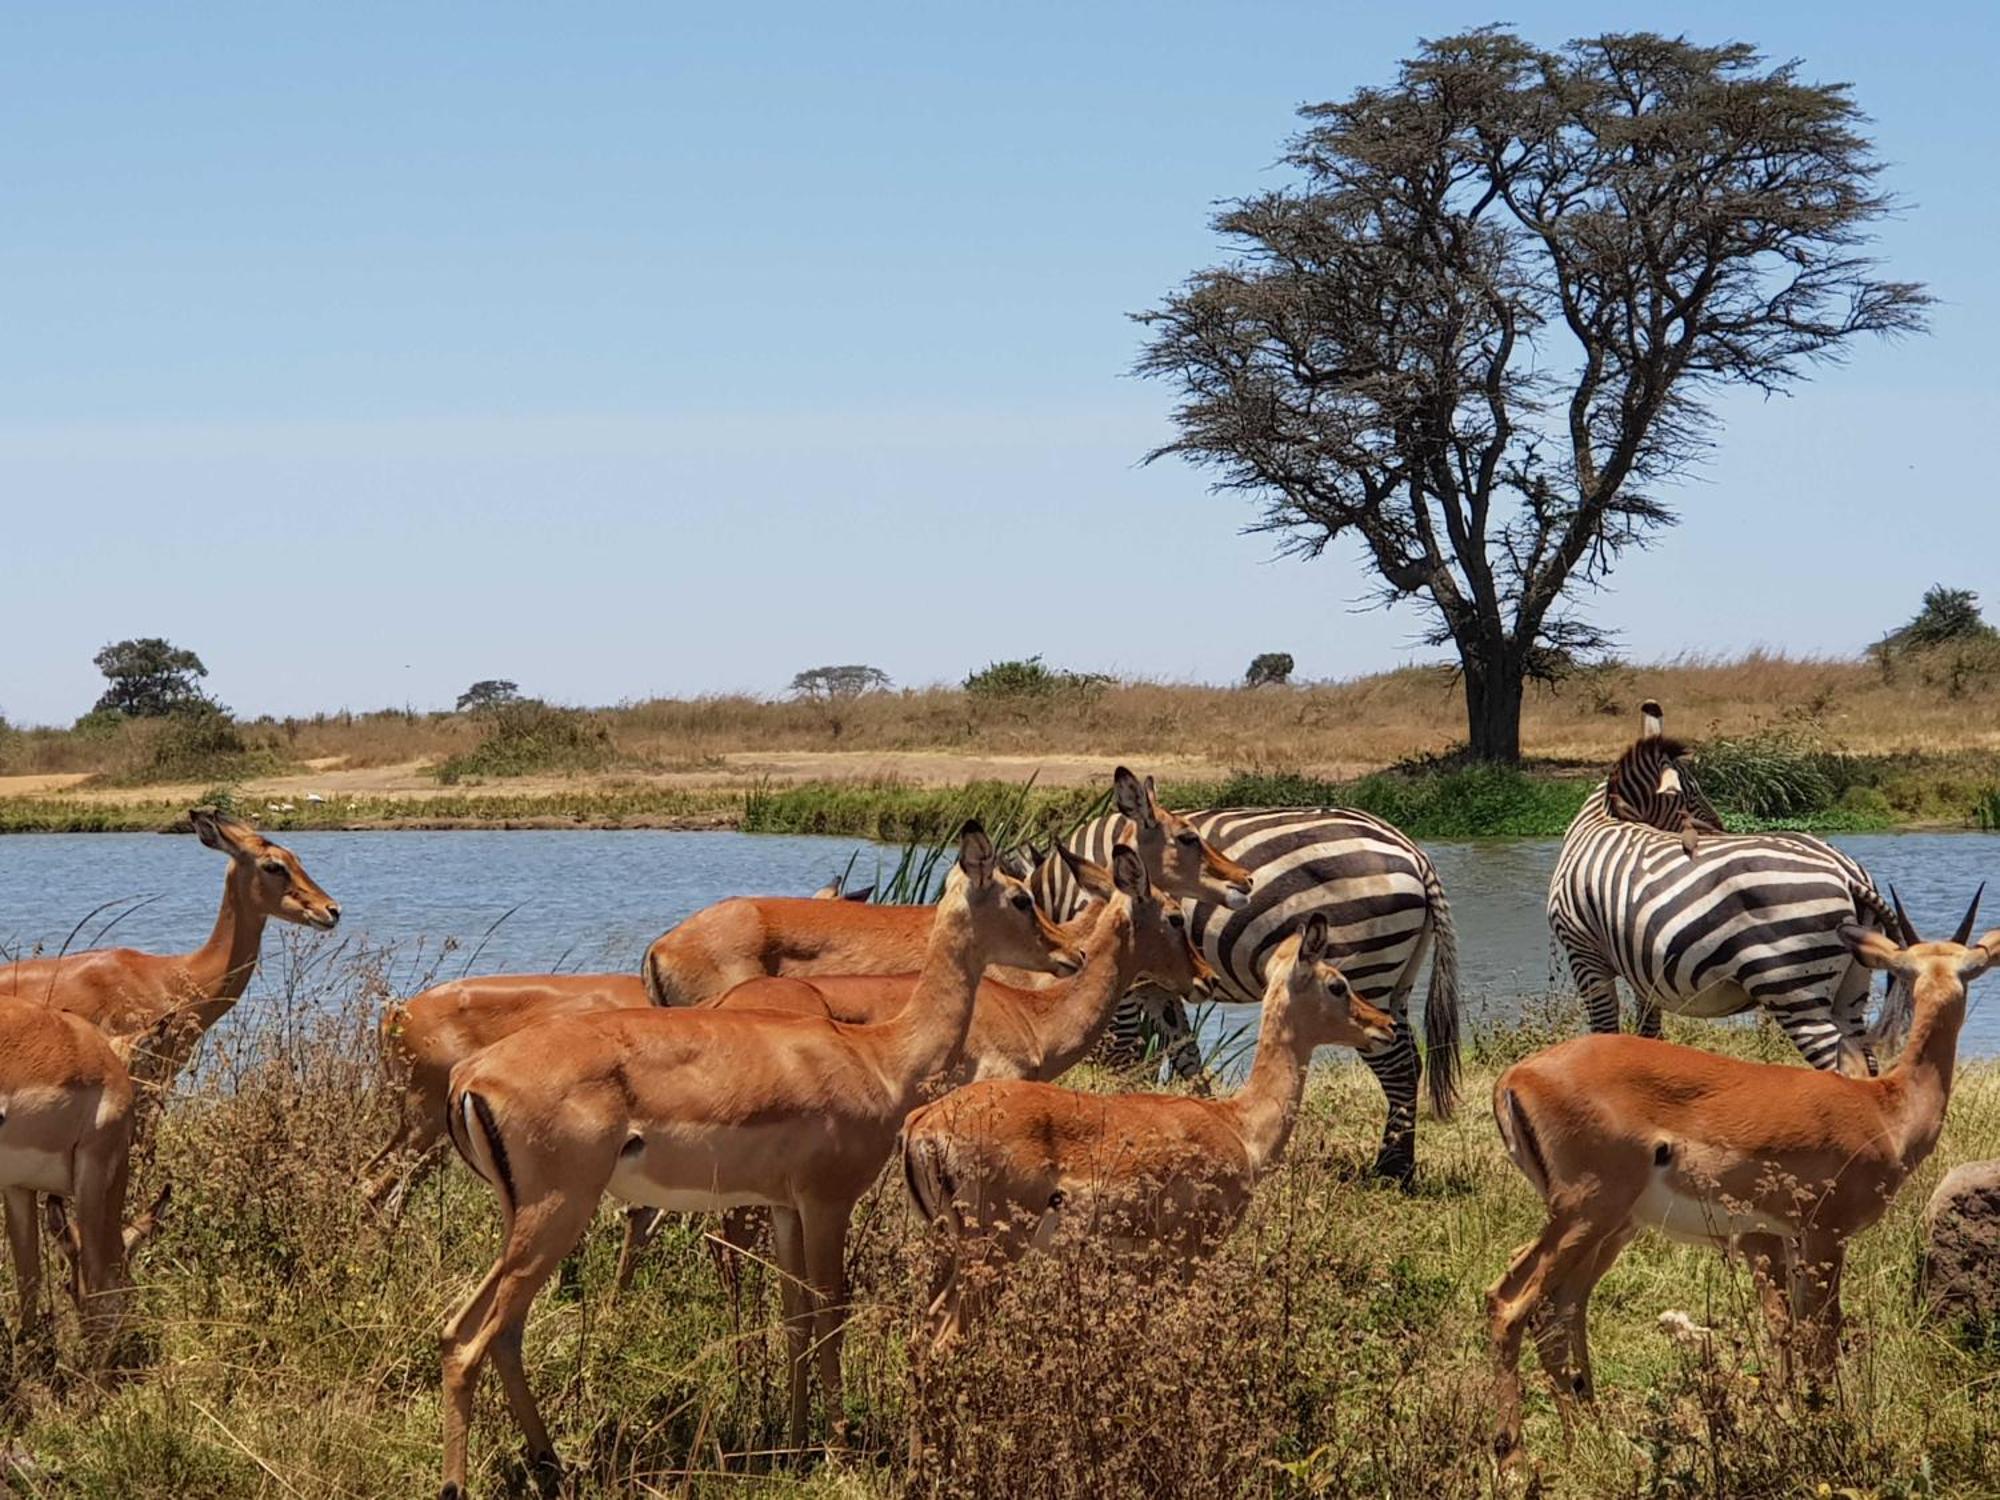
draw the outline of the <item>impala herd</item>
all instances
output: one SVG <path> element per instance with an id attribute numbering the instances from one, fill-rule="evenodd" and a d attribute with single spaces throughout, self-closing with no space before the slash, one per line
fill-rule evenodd
<path id="1" fill-rule="evenodd" d="M 1400 1021 L 1349 987 L 1371 948 L 1339 943 L 1341 905 L 1367 889 L 1287 895 L 1283 938 L 1258 950 L 1263 1015 L 1253 1067 L 1232 1097 L 1074 1091 L 1053 1081 L 1092 1053 L 1135 985 L 1198 998 L 1219 980 L 1201 945 L 1250 920 L 1256 882 L 1280 868 L 1227 857 L 1122 767 L 1108 869 L 1059 844 L 1047 857 L 1084 905 L 1058 922 L 977 823 L 968 823 L 936 907 L 868 905 L 868 892 L 726 899 L 692 915 L 651 945 L 637 974 L 483 976 L 444 983 L 389 1008 L 381 1024 L 385 1066 L 399 1088 L 396 1133 L 364 1169 L 364 1196 L 391 1230 L 413 1182 L 451 1146 L 494 1194 L 503 1228 L 498 1259 L 443 1329 L 444 1496 L 463 1497 L 474 1389 L 490 1361 L 538 1468 L 557 1465 L 521 1356 L 528 1309 L 611 1194 L 629 1207 L 619 1289 L 662 1213 L 722 1213 L 723 1269 L 768 1219 L 788 1341 L 790 1442 L 805 1447 L 814 1369 L 838 1441 L 849 1220 L 893 1158 L 939 1253 L 917 1358 L 946 1358 L 1015 1259 L 1066 1234 L 1153 1269 L 1197 1261 L 1229 1234 L 1285 1151 L 1317 1046 L 1382 1054 Z M 1849 1238 L 1877 1221 L 1938 1140 L 1969 983 L 2000 959 L 2000 929 L 1972 941 L 1978 896 L 1950 940 L 1925 942 L 1849 861 L 1800 835 L 1765 856 L 1818 861 L 1854 888 L 1823 917 L 1816 962 L 1844 953 L 1843 996 L 1877 970 L 1890 976 L 1874 1043 L 1908 1024 L 1899 1059 L 1883 1072 L 1860 1039 L 1816 1070 L 1739 1061 L 1644 1035 L 1594 1034 L 1551 1047 L 1501 1074 L 1492 1107 L 1505 1151 L 1546 1205 L 1547 1223 L 1487 1293 L 1501 1462 L 1520 1451 L 1519 1343 L 1532 1333 L 1563 1414 L 1592 1391 L 1586 1320 L 1591 1290 L 1642 1226 L 1744 1255 L 1787 1360 L 1817 1382 L 1838 1357 L 1840 1271 Z M 127 1219 L 127 1179 L 159 1098 L 250 980 L 269 919 L 329 930 L 341 911 L 292 854 L 231 817 L 195 809 L 193 831 L 229 861 L 216 927 L 201 948 L 170 957 L 112 948 L 0 966 L 0 1180 L 24 1333 L 38 1323 L 44 1233 L 66 1257 L 93 1370 L 103 1371 L 131 1294 L 126 1260 L 162 1205 Z M 1722 830 L 1648 703 L 1642 737 L 1577 821 L 1603 847 L 1610 827 L 1625 854 L 1559 877 L 1571 906 L 1647 902 L 1758 851 Z M 1715 954 L 1757 929 L 1740 874 L 1715 886 Z M 1756 981 L 1737 973 L 1700 989 L 1706 1015 L 1756 1003 Z M 1677 998 L 1634 963 L 1619 968 L 1646 1015 Z"/>

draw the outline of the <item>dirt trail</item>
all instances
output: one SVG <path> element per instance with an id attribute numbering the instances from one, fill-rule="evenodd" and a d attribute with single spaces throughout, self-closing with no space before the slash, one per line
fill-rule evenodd
<path id="1" fill-rule="evenodd" d="M 964 755 L 945 752 L 832 752 L 778 751 L 731 753 L 702 768 L 669 772 L 619 771 L 578 776 L 537 775 L 488 779 L 476 784 L 441 785 L 421 761 L 374 767 L 346 768 L 336 758 L 309 763 L 305 770 L 248 779 L 240 790 L 245 801 L 302 803 L 316 797 L 328 801 L 362 797 L 391 801 L 423 799 L 447 793 L 472 798 L 548 794 L 592 787 L 651 787 L 684 791 L 739 790 L 765 782 L 784 785 L 805 782 L 898 782 L 921 786 L 956 785 L 972 780 L 1025 781 L 1032 775 L 1040 786 L 1064 787 L 1106 780 L 1122 758 L 1113 756 Z M 79 774 L 0 776 L 0 797 L 51 797 L 102 804 L 194 802 L 209 788 L 195 783 L 108 787 L 83 785 L 90 778 Z M 1135 769 L 1165 777 L 1222 775 L 1224 768 L 1194 757 L 1129 757 Z"/>

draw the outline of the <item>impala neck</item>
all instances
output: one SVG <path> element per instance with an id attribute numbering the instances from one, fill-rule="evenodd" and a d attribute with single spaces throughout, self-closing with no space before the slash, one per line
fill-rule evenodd
<path id="1" fill-rule="evenodd" d="M 939 905 L 916 988 L 896 1018 L 885 1024 L 896 1031 L 894 1072 L 905 1095 L 913 1104 L 924 1085 L 951 1066 L 963 1052 L 979 982 L 985 967 L 985 956 L 974 936 L 971 913 L 961 901 Z"/>
<path id="2" fill-rule="evenodd" d="M 1274 986 L 1275 993 L 1267 993 L 1253 1067 L 1243 1087 L 1221 1106 L 1234 1114 L 1254 1175 L 1261 1175 L 1281 1157 L 1296 1121 L 1315 1041 L 1298 1027 L 1286 993 Z"/>
<path id="3" fill-rule="evenodd" d="M 1919 997 L 1911 1030 L 1900 1060 L 1884 1081 L 1896 1086 L 1891 1109 L 1898 1118 L 1894 1127 L 1906 1169 L 1911 1170 L 1931 1153 L 1941 1130 L 1954 1079 L 1956 1047 L 1965 1013 L 1965 996 L 1962 986 L 1956 995 L 1940 1003 L 1924 1004 Z"/>
<path id="4" fill-rule="evenodd" d="M 1107 1026 L 1117 1002 L 1136 977 L 1136 947 L 1131 910 L 1122 902 L 1113 902 L 1103 908 L 1085 944 L 1085 963 L 1077 975 L 1034 992 L 1033 1019 L 1041 1054 L 1039 1076 L 1047 1080 L 1067 1070 L 1093 1048 Z"/>
<path id="5" fill-rule="evenodd" d="M 222 901 L 212 933 L 205 944 L 187 957 L 186 967 L 195 984 L 196 999 L 222 1002 L 224 1011 L 242 995 L 258 961 L 267 916 L 256 908 L 252 896 L 254 867 L 232 858 L 225 882 Z"/>

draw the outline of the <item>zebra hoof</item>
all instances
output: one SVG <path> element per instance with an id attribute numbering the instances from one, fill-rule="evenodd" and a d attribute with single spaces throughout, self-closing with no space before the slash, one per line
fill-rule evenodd
<path id="1" fill-rule="evenodd" d="M 1371 1169 L 1371 1176 L 1393 1182 L 1406 1193 L 1414 1191 L 1416 1184 L 1416 1166 L 1413 1154 L 1392 1153 L 1384 1151 L 1376 1160 Z"/>

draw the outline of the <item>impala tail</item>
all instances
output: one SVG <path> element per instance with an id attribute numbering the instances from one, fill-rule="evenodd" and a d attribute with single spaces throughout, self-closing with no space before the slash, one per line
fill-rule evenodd
<path id="1" fill-rule="evenodd" d="M 516 1205 L 517 1198 L 505 1146 L 487 1098 L 473 1090 L 453 1088 L 446 1118 L 452 1141 L 462 1158 L 474 1172 L 493 1187 L 510 1222 Z"/>
<path id="2" fill-rule="evenodd" d="M 1541 1146 L 1519 1096 L 1508 1084 L 1504 1074 L 1495 1091 L 1493 1108 L 1496 1125 L 1509 1157 L 1546 1202 L 1550 1190 L 1550 1176 Z"/>
<path id="3" fill-rule="evenodd" d="M 928 1135 L 912 1136 L 906 1132 L 900 1144 L 906 1186 L 913 1205 L 929 1228 L 943 1227 L 954 1232 L 959 1228 L 954 1195 L 955 1189 L 943 1143 Z"/>
<path id="4" fill-rule="evenodd" d="M 1425 1067 L 1434 1114 L 1441 1119 L 1449 1119 L 1458 1101 L 1460 1066 L 1460 1007 L 1457 939 L 1449 904 L 1434 869 L 1426 859 L 1424 866 L 1425 897 L 1434 931 L 1434 949 L 1425 1008 Z"/>

